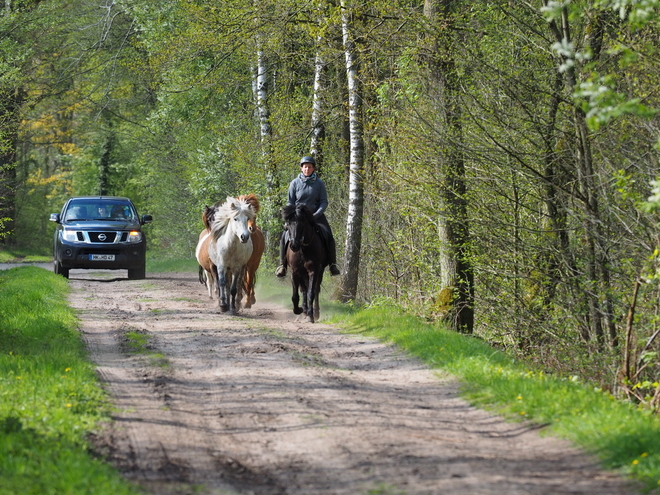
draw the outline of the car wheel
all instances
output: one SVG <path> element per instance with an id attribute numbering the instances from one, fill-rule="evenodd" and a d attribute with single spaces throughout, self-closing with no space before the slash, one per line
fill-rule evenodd
<path id="1" fill-rule="evenodd" d="M 62 267 L 60 263 L 56 260 L 54 262 L 54 273 L 63 276 L 63 277 L 68 279 L 69 277 L 69 268 L 66 268 Z"/>
<path id="2" fill-rule="evenodd" d="M 146 277 L 146 271 L 145 266 L 141 266 L 140 268 L 132 269 L 128 269 L 128 278 L 132 280 L 136 280 L 145 279 Z"/>

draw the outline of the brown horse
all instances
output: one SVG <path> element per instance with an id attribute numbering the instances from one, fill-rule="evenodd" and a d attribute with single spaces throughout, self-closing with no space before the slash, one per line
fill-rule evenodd
<path id="1" fill-rule="evenodd" d="M 248 227 L 251 233 L 251 237 L 253 245 L 253 252 L 246 266 L 246 272 L 243 278 L 243 284 L 244 292 L 246 297 L 245 308 L 250 308 L 256 301 L 255 293 L 256 273 L 260 263 L 265 247 L 265 238 L 260 228 L 256 225 L 256 221 L 248 220 Z M 258 198 L 253 194 L 249 194 L 237 197 L 251 204 L 257 213 L 260 208 L 260 204 Z"/>
<path id="2" fill-rule="evenodd" d="M 253 245 L 253 252 L 246 266 L 246 272 L 243 279 L 244 291 L 246 298 L 245 307 L 250 308 L 256 301 L 255 292 L 256 276 L 256 272 L 260 264 L 261 258 L 265 249 L 265 239 L 261 229 L 255 224 L 253 224 L 248 226 L 251 231 L 251 237 Z"/>
<path id="3" fill-rule="evenodd" d="M 211 231 L 210 227 L 213 221 L 216 204 L 212 207 L 206 206 L 202 214 L 202 219 L 205 229 L 200 233 L 198 243 L 196 250 L 196 257 L 200 266 L 199 271 L 199 277 L 200 283 L 207 285 L 210 300 L 214 298 L 217 294 L 216 268 L 210 258 L 208 249 L 211 239 Z"/>

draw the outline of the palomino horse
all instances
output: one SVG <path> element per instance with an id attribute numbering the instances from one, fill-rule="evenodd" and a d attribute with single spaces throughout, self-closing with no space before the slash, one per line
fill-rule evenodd
<path id="1" fill-rule="evenodd" d="M 253 246 L 248 225 L 248 220 L 255 220 L 256 214 L 253 205 L 244 200 L 227 196 L 226 202 L 219 207 L 215 209 L 214 218 L 211 224 L 211 239 L 208 250 L 210 258 L 216 268 L 219 308 L 224 312 L 230 310 L 235 313 L 240 306 L 242 287 L 242 279 L 246 265 L 253 251 Z"/>
<path id="2" fill-rule="evenodd" d="M 196 257 L 200 266 L 199 271 L 199 277 L 200 283 L 205 284 L 208 290 L 209 298 L 213 299 L 217 292 L 216 271 L 215 266 L 211 260 L 209 254 L 209 247 L 211 240 L 211 224 L 214 217 L 216 204 L 212 207 L 205 206 L 204 210 L 202 214 L 202 219 L 205 229 L 200 233 L 197 247 L 196 248 Z"/>
<path id="3" fill-rule="evenodd" d="M 256 272 L 260 264 L 261 258 L 265 249 L 265 239 L 263 233 L 254 220 L 248 220 L 248 227 L 251 233 L 251 237 L 253 245 L 253 251 L 251 256 L 247 263 L 246 270 L 243 280 L 243 288 L 246 298 L 245 307 L 250 308 L 256 301 L 255 292 Z M 238 200 L 244 200 L 252 205 L 256 213 L 259 213 L 260 205 L 258 198 L 253 194 L 239 196 Z"/>
<path id="4" fill-rule="evenodd" d="M 288 232 L 289 240 L 286 256 L 288 265 L 291 269 L 291 277 L 293 292 L 292 298 L 294 314 L 300 314 L 304 312 L 307 316 L 308 321 L 313 322 L 319 318 L 319 296 L 324 270 L 328 263 L 328 259 L 325 244 L 317 230 L 312 211 L 306 205 L 290 205 L 283 208 L 282 215 Z M 299 305 L 299 289 L 302 294 L 302 309 Z"/>

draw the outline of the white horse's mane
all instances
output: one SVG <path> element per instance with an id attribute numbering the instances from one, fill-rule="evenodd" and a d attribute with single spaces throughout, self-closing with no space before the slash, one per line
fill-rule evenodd
<path id="1" fill-rule="evenodd" d="M 239 214 L 246 214 L 248 218 L 254 220 L 256 217 L 256 212 L 253 204 L 241 198 L 227 197 L 225 203 L 219 206 L 214 205 L 215 211 L 214 220 L 211 226 L 211 230 L 215 240 L 224 235 L 229 222 Z"/>

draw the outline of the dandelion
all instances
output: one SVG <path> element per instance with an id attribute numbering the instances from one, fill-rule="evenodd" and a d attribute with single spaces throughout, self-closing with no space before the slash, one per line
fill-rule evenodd
<path id="1" fill-rule="evenodd" d="M 644 452 L 646 453 L 642 453 L 641 456 L 642 457 L 647 457 L 648 455 L 648 453 Z"/>
<path id="2" fill-rule="evenodd" d="M 522 400 L 522 396 L 520 395 L 518 395 L 517 398 L 517 400 Z"/>
<path id="3" fill-rule="evenodd" d="M 639 462 L 640 461 L 636 459 L 632 461 L 632 463 L 633 465 L 637 465 Z"/>
<path id="4" fill-rule="evenodd" d="M 69 403 L 67 403 L 66 406 L 68 408 L 72 407 L 73 406 Z"/>
<path id="5" fill-rule="evenodd" d="M 526 415 L 526 412 L 522 411 L 523 412 L 520 412 L 521 417 L 522 416 Z"/>
<path id="6" fill-rule="evenodd" d="M 68 367 L 66 369 L 65 367 L 65 372 L 68 372 L 72 370 L 70 369 L 72 368 Z"/>

